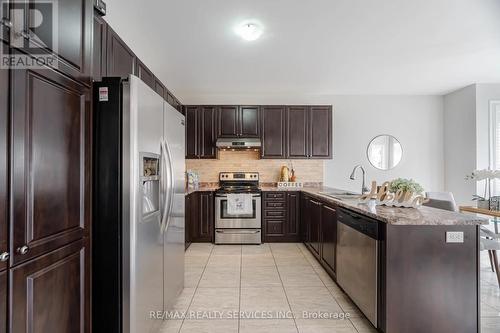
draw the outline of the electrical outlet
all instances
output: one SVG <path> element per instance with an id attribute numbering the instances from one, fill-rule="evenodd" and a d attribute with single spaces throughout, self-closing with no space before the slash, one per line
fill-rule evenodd
<path id="1" fill-rule="evenodd" d="M 454 232 L 448 231 L 450 232 L 446 232 L 446 243 L 464 243 L 464 232 L 452 231 Z"/>

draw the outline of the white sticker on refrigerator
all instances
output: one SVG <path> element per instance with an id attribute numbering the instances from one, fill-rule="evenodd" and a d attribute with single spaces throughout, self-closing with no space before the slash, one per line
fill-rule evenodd
<path id="1" fill-rule="evenodd" d="M 99 100 L 100 102 L 104 101 L 108 101 L 108 87 L 99 87 Z"/>

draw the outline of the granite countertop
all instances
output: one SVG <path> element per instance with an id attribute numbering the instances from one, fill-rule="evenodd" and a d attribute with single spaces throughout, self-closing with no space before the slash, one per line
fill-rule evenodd
<path id="1" fill-rule="evenodd" d="M 359 203 L 357 199 L 337 199 L 322 194 L 319 192 L 340 191 L 344 191 L 339 189 L 323 186 L 307 186 L 300 188 L 280 188 L 273 186 L 261 186 L 261 191 L 298 191 L 303 192 L 327 202 L 346 208 L 385 223 L 396 225 L 475 225 L 488 224 L 488 220 L 474 215 L 458 213 L 424 206 L 417 208 L 403 208 L 383 206 L 376 206 L 374 201 L 367 203 Z M 197 189 L 186 189 L 186 195 L 198 191 L 213 191 L 217 189 L 217 186 L 202 186 Z"/>

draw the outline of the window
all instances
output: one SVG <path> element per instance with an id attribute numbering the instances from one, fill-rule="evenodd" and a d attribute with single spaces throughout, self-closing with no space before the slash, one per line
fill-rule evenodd
<path id="1" fill-rule="evenodd" d="M 500 170 L 500 101 L 491 101 L 490 104 L 490 154 L 490 168 L 493 170 Z M 492 183 L 492 195 L 500 195 L 500 179 L 495 179 Z"/>

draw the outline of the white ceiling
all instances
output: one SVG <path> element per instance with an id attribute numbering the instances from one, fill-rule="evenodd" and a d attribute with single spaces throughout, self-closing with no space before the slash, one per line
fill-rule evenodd
<path id="1" fill-rule="evenodd" d="M 185 103 L 200 96 L 241 95 L 277 94 L 312 95 L 355 94 L 442 94 L 473 83 L 500 82 L 500 0 L 227 0 L 107 0 L 108 8 L 107 20 L 145 63 Z M 233 32 L 233 27 L 248 18 L 257 19 L 265 28 L 263 36 L 255 42 L 245 42 Z"/>

